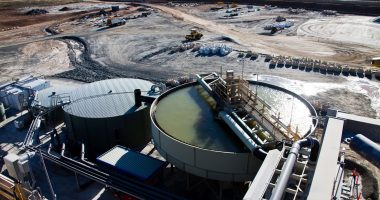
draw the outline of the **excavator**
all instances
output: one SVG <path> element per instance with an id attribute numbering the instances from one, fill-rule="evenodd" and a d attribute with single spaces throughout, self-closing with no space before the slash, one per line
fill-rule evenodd
<path id="1" fill-rule="evenodd" d="M 185 36 L 185 39 L 188 41 L 193 41 L 200 40 L 203 36 L 204 35 L 195 29 L 191 29 L 190 32 L 190 34 Z"/>

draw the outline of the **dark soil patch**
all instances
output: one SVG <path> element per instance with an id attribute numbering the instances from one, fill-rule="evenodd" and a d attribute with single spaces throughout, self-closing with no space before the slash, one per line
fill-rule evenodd
<path id="1" fill-rule="evenodd" d="M 352 172 L 352 170 L 356 169 L 356 170 L 360 175 L 362 179 L 362 190 L 363 194 L 362 195 L 365 199 L 378 200 L 379 186 L 377 185 L 376 178 L 375 178 L 373 173 L 364 166 L 355 162 L 355 161 L 346 158 L 345 163 L 345 174 L 353 173 Z"/>
<path id="2" fill-rule="evenodd" d="M 62 7 L 64 8 L 59 9 L 59 11 L 67 11 L 71 10 L 71 9 L 67 7 Z"/>
<path id="3" fill-rule="evenodd" d="M 43 15 L 25 15 L 25 13 L 22 13 L 16 10 L 9 9 L 7 10 L 1 10 L 0 15 L 0 29 L 2 28 L 15 27 L 22 27 L 37 24 L 55 20 L 59 20 L 64 19 L 70 17 L 75 17 L 82 14 L 86 13 L 86 11 L 82 11 L 74 13 L 55 14 Z"/>
<path id="4" fill-rule="evenodd" d="M 27 15 L 40 15 L 49 13 L 49 12 L 43 9 L 33 9 L 25 13 Z"/>
<path id="5" fill-rule="evenodd" d="M 371 106 L 371 100 L 366 96 L 362 94 L 357 93 L 353 93 L 345 89 L 333 89 L 325 92 L 318 93 L 314 96 L 307 96 L 305 97 L 308 101 L 313 102 L 319 102 L 322 108 L 318 108 L 316 105 L 316 110 L 323 113 L 326 108 L 331 108 L 362 116 L 364 116 L 372 118 L 376 118 L 376 112 Z"/>

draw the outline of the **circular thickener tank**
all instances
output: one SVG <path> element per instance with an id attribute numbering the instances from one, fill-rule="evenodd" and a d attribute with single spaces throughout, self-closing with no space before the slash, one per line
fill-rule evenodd
<path id="1" fill-rule="evenodd" d="M 252 180 L 259 169 L 261 165 L 262 161 L 246 149 L 244 145 L 239 139 L 224 122 L 216 118 L 215 102 L 201 86 L 196 83 L 192 83 L 180 86 L 166 92 L 156 99 L 151 106 L 152 135 L 155 147 L 165 159 L 172 163 L 178 168 L 198 176 L 216 180 L 227 181 L 243 181 Z M 279 87 L 260 82 L 256 84 L 251 84 L 251 89 L 257 92 L 258 96 L 266 102 L 273 109 L 281 113 L 281 122 L 285 124 L 289 124 L 297 129 L 300 136 L 305 137 L 314 131 L 316 123 L 313 116 L 317 116 L 314 108 L 305 100 L 301 97 L 289 91 Z"/>
<path id="2" fill-rule="evenodd" d="M 70 99 L 71 103 L 63 107 L 65 120 L 69 135 L 70 144 L 85 144 L 87 156 L 92 159 L 110 149 L 116 145 L 121 145 L 130 148 L 136 149 L 145 146 L 151 138 L 149 114 L 149 105 L 143 102 L 141 106 L 135 106 L 134 89 L 141 89 L 142 95 L 149 96 L 148 92 L 153 84 L 148 81 L 137 79 L 124 79 L 112 79 L 95 82 L 81 86 L 70 93 Z"/>

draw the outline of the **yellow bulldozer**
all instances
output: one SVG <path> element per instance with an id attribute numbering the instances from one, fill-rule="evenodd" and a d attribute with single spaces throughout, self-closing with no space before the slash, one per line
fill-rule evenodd
<path id="1" fill-rule="evenodd" d="M 375 57 L 371 59 L 371 63 L 373 65 L 371 66 L 378 67 L 380 68 L 380 57 Z"/>
<path id="2" fill-rule="evenodd" d="M 200 40 L 203 36 L 204 35 L 195 29 L 191 29 L 190 32 L 190 34 L 185 36 L 185 39 L 188 41 L 193 41 Z"/>

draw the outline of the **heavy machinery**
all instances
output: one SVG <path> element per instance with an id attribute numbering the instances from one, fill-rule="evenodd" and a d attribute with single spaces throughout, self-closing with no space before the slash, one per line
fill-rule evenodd
<path id="1" fill-rule="evenodd" d="M 286 18 L 281 16 L 277 16 L 275 19 L 276 22 L 279 22 L 286 21 Z"/>
<path id="2" fill-rule="evenodd" d="M 371 62 L 372 66 L 379 67 L 380 67 L 380 57 L 374 57 L 376 58 L 372 58 Z"/>
<path id="3" fill-rule="evenodd" d="M 107 21 L 106 25 L 110 27 L 113 27 L 123 25 L 126 23 L 125 19 L 121 18 L 108 18 Z"/>
<path id="4" fill-rule="evenodd" d="M 203 36 L 204 35 L 195 29 L 191 29 L 190 32 L 191 30 L 190 34 L 185 36 L 185 39 L 188 41 L 193 41 L 200 40 Z"/>

